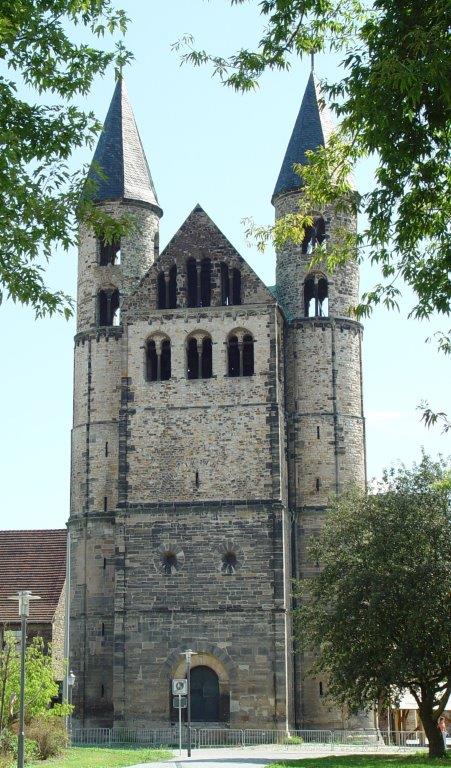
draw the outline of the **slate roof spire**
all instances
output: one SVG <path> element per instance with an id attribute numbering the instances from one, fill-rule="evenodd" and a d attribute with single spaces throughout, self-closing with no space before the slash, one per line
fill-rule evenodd
<path id="1" fill-rule="evenodd" d="M 308 150 L 314 150 L 320 146 L 325 146 L 333 129 L 333 123 L 327 106 L 321 104 L 321 95 L 319 85 L 314 75 L 312 62 L 312 67 L 300 108 L 286 152 L 273 194 L 272 201 L 280 194 L 297 190 L 302 187 L 302 182 L 299 176 L 294 172 L 293 167 L 295 163 L 306 164 L 307 159 L 304 153 Z"/>
<path id="2" fill-rule="evenodd" d="M 116 200 L 134 201 L 149 204 L 161 215 L 161 211 L 147 161 L 141 141 L 123 78 L 119 75 L 105 121 L 94 155 L 88 177 L 96 183 L 92 196 L 95 201 L 100 202 Z M 96 171 L 96 165 L 102 169 L 103 178 Z"/>

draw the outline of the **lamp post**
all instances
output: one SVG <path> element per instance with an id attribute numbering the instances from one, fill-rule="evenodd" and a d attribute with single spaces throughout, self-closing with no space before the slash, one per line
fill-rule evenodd
<path id="1" fill-rule="evenodd" d="M 73 686 L 74 686 L 76 678 L 74 674 L 71 669 L 67 677 L 68 697 L 68 704 L 72 707 Z M 69 714 L 69 726 L 68 731 L 70 746 L 72 742 L 72 709 Z"/>
<path id="2" fill-rule="evenodd" d="M 24 724 L 24 710 L 25 688 L 25 660 L 26 646 L 27 620 L 29 616 L 29 604 L 31 600 L 38 600 L 41 598 L 33 594 L 28 590 L 18 591 L 17 596 L 10 597 L 7 599 L 18 601 L 19 613 L 21 621 L 21 656 L 20 679 L 20 693 L 19 716 L 18 749 L 17 768 L 24 768 L 24 743 L 25 739 Z"/>
<path id="3" fill-rule="evenodd" d="M 186 663 L 187 694 L 187 713 L 188 735 L 188 741 L 187 756 L 191 758 L 191 698 L 190 700 L 191 692 L 190 681 L 191 659 L 192 656 L 198 654 L 196 652 L 190 649 L 186 650 L 180 654 L 185 657 Z"/>

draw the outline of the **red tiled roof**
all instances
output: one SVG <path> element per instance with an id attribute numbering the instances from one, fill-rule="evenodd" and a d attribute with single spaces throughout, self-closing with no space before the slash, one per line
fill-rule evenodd
<path id="1" fill-rule="evenodd" d="M 0 623 L 18 621 L 18 603 L 7 599 L 18 591 L 27 589 L 42 599 L 30 602 L 30 621 L 41 622 L 52 621 L 64 585 L 66 568 L 66 529 L 53 529 L 51 530 L 22 530 L 0 531 Z"/>

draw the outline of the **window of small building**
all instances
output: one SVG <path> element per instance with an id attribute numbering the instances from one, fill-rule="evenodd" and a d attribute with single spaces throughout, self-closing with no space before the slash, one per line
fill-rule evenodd
<path id="1" fill-rule="evenodd" d="M 100 290 L 97 296 L 97 309 L 98 325 L 103 326 L 111 326 L 120 324 L 120 299 L 119 292 L 116 288 L 115 290 Z"/>
<path id="2" fill-rule="evenodd" d="M 114 239 L 109 243 L 103 239 L 99 239 L 99 263 L 101 266 L 112 265 L 119 265 L 121 261 L 121 243 L 120 239 Z"/>

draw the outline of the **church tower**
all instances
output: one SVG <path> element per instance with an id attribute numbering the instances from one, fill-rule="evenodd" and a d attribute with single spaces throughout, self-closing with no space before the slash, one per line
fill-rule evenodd
<path id="1" fill-rule="evenodd" d="M 71 548 L 71 666 L 78 675 L 73 701 L 82 714 L 81 723 L 95 716 L 99 724 L 110 724 L 113 705 L 113 648 L 115 548 L 114 513 L 118 499 L 119 417 L 123 368 L 124 334 L 120 319 L 121 305 L 137 286 L 158 253 L 159 220 L 162 215 L 123 79 L 118 79 L 88 177 L 91 187 L 89 191 L 96 206 L 114 217 L 127 218 L 127 235 L 110 243 L 99 238 L 84 224 L 80 225 L 77 297 L 77 332 L 75 338 L 71 486 L 71 507 L 69 525 Z"/>
<path id="2" fill-rule="evenodd" d="M 315 225 L 307 230 L 302 245 L 288 244 L 277 253 L 276 280 L 277 298 L 283 308 L 287 322 L 285 352 L 289 506 L 292 518 L 293 570 L 297 578 L 312 577 L 318 570 L 319 564 L 309 561 L 307 550 L 308 542 L 321 528 L 330 498 L 350 484 L 366 485 L 365 448 L 365 426 L 363 414 L 361 356 L 362 326 L 350 317 L 350 307 L 358 302 L 359 275 L 356 261 L 351 260 L 330 275 L 323 266 L 310 269 L 311 253 L 318 243 L 335 241 L 343 227 L 354 233 L 356 226 L 355 217 L 329 208 L 312 211 Z M 302 181 L 293 169 L 293 163 L 307 164 L 306 152 L 325 145 L 332 129 L 330 116 L 320 100 L 319 88 L 311 72 L 272 198 L 276 219 L 296 211 L 302 195 Z M 308 674 L 310 658 L 295 658 L 296 721 L 299 728 L 342 728 L 342 714 L 324 703 L 327 683 Z"/>

